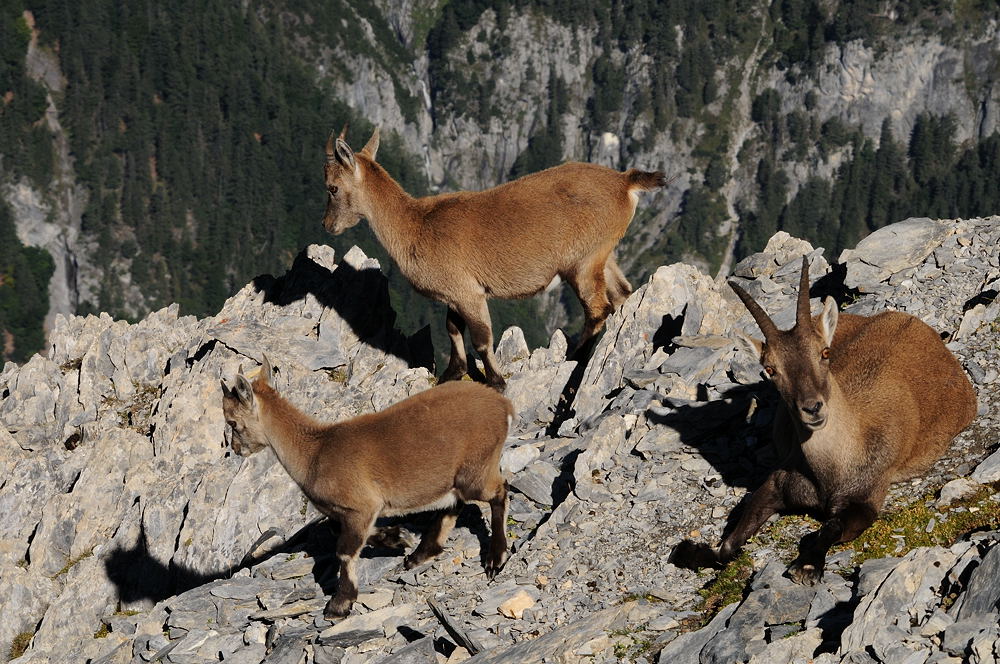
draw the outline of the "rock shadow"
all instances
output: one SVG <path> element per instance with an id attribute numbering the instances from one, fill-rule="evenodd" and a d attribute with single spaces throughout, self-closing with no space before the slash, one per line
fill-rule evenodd
<path id="1" fill-rule="evenodd" d="M 769 383 L 761 382 L 727 390 L 720 399 L 691 401 L 667 396 L 661 399 L 663 406 L 650 408 L 646 414 L 649 422 L 666 426 L 677 432 L 683 445 L 694 448 L 715 470 L 726 485 L 753 489 L 761 484 L 769 472 L 776 467 L 776 460 L 771 450 L 770 417 L 757 417 L 762 411 L 770 414 L 777 405 L 778 394 Z M 699 388 L 699 397 L 706 398 L 704 388 Z M 755 413 L 749 412 L 755 403 L 757 407 Z"/>
<path id="2" fill-rule="evenodd" d="M 390 303 L 388 280 L 380 270 L 374 268 L 358 270 L 343 259 L 332 271 L 308 256 L 308 250 L 302 250 L 295 258 L 291 267 L 284 275 L 277 277 L 267 274 L 255 277 L 252 281 L 255 290 L 263 293 L 265 302 L 285 306 L 311 295 L 324 307 L 332 309 L 346 322 L 357 337 L 374 348 L 402 359 L 411 367 L 421 366 L 433 371 L 434 355 L 429 330 L 420 330 L 409 338 L 395 328 L 396 314 Z"/>
<path id="3" fill-rule="evenodd" d="M 589 340 L 574 351 L 568 360 L 577 362 L 566 383 L 561 391 L 553 412 L 553 418 L 545 430 L 545 435 L 549 437 L 557 437 L 559 430 L 563 424 L 574 417 L 575 413 L 573 406 L 576 394 L 579 389 L 590 360 L 599 338 L 603 335 L 603 331 Z"/>

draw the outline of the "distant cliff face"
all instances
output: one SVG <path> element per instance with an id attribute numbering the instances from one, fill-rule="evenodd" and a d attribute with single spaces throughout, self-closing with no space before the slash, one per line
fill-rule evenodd
<path id="1" fill-rule="evenodd" d="M 685 256 L 703 266 L 728 261 L 739 215 L 737 206 L 756 206 L 758 158 L 766 153 L 781 155 L 781 165 L 788 175 L 787 197 L 793 196 L 803 182 L 814 176 L 829 177 L 855 150 L 849 144 L 822 151 L 815 145 L 793 154 L 787 128 L 776 131 L 753 118 L 754 101 L 769 89 L 777 92 L 775 113 L 782 118 L 800 111 L 819 127 L 834 119 L 878 142 L 883 121 L 890 119 L 895 140 L 907 144 L 920 114 L 955 118 L 954 142 L 964 146 L 994 134 L 1000 109 L 1000 86 L 996 86 L 1000 39 L 995 21 L 946 40 L 937 29 L 923 30 L 915 26 L 872 41 L 823 42 L 811 64 L 780 62 L 773 19 L 751 12 L 746 17 L 745 48 L 711 63 L 714 99 L 686 117 L 672 100 L 665 102 L 670 119 L 661 127 L 649 99 L 658 66 L 673 69 L 677 62 L 657 64 L 641 41 L 607 42 L 602 36 L 609 26 L 587 19 L 586 8 L 576 20 L 529 9 L 521 13 L 483 10 L 471 26 L 456 33 L 443 52 L 415 26 L 440 12 L 432 3 L 379 3 L 382 18 L 406 44 L 413 59 L 392 62 L 394 70 L 387 70 L 382 59 L 362 55 L 368 49 L 385 50 L 378 31 L 360 30 L 329 50 L 319 74 L 335 94 L 376 124 L 400 132 L 409 151 L 422 156 L 432 184 L 443 189 L 488 187 L 509 179 L 517 159 L 531 150 L 531 138 L 553 132 L 551 164 L 570 159 L 599 162 L 616 167 L 655 167 L 680 176 L 669 188 L 644 198 L 637 228 L 621 251 L 625 264 L 640 272 L 645 248 L 662 247 L 662 237 L 681 222 L 683 194 L 703 181 L 710 163 L 719 157 L 729 178 L 718 188 L 726 210 L 701 232 L 723 236 L 711 256 L 692 246 Z M 595 126 L 593 106 L 611 92 L 616 105 L 606 111 L 602 126 Z M 404 110 L 390 80 L 409 91 L 416 103 Z M 607 61 L 617 76 L 603 79 L 595 69 Z M 553 94 L 556 86 L 565 86 L 563 99 Z M 674 35 L 683 50 L 683 27 Z M 659 31 L 670 35 L 672 27 L 659 25 Z"/>
<path id="2" fill-rule="evenodd" d="M 184 310 L 209 313 L 251 275 L 283 267 L 299 248 L 321 237 L 315 217 L 323 202 L 317 166 L 325 134 L 350 119 L 375 123 L 396 142 L 380 151 L 411 190 L 480 189 L 568 159 L 663 170 L 676 177 L 666 189 L 643 196 L 635 221 L 617 253 L 632 278 L 646 277 L 657 265 L 681 259 L 716 273 L 761 247 L 776 230 L 785 230 L 832 249 L 852 246 L 869 231 L 909 216 L 972 216 L 995 213 L 1000 202 L 981 193 L 1000 173 L 996 164 L 1000 42 L 994 9 L 964 6 L 946 11 L 917 1 L 880 14 L 863 3 L 800 2 L 747 9 L 737 2 L 700 3 L 500 2 L 414 0 L 328 3 L 248 2 L 220 13 L 194 8 L 185 19 L 148 7 L 147 21 L 67 22 L 57 3 L 38 0 L 24 69 L 48 91 L 52 162 L 48 187 L 28 180 L 5 159 L 2 195 L 14 210 L 21 236 L 54 254 L 56 269 L 50 291 L 51 311 L 109 310 L 132 317 L 179 300 Z M 154 43 L 150 28 L 173 39 L 152 52 L 184 54 L 181 68 L 139 49 L 115 51 L 106 63 L 86 49 L 116 30 L 131 37 L 113 44 Z M 218 52 L 200 61 L 193 37 L 176 26 L 191 18 Z M 219 257 L 203 249 L 222 237 L 240 239 L 242 250 Z M 567 317 L 552 295 L 541 306 L 550 330 Z M 254 42 L 259 59 L 239 45 Z"/>

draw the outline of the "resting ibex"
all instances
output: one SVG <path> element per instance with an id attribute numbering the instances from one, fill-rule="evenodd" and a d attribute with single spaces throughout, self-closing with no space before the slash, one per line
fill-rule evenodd
<path id="1" fill-rule="evenodd" d="M 764 342 L 747 338 L 784 402 L 774 421 L 774 443 L 789 455 L 752 496 L 736 526 L 717 550 L 685 539 L 670 557 L 675 564 L 691 567 L 718 566 L 732 559 L 773 513 L 780 511 L 815 513 L 825 519 L 818 531 L 806 535 L 799 544 L 799 555 L 787 572 L 795 582 L 812 585 L 822 576 L 827 551 L 833 544 L 853 540 L 873 523 L 882 506 L 890 484 L 922 473 L 946 450 L 951 440 L 971 422 L 977 409 L 975 392 L 960 366 L 935 331 L 912 315 L 891 311 L 869 317 L 841 314 L 832 298 L 827 299 L 820 315 L 810 318 L 808 264 L 803 257 L 795 326 L 783 332 L 741 287 L 729 282 L 763 331 Z"/>
<path id="2" fill-rule="evenodd" d="M 468 371 L 463 335 L 467 323 L 474 347 L 484 362 L 487 384 L 502 390 L 505 384 L 496 364 L 487 297 L 522 298 L 536 294 L 559 276 L 571 285 L 584 307 L 585 321 L 578 349 L 599 332 L 606 318 L 633 290 L 611 255 L 632 219 L 640 192 L 667 184 L 662 173 L 631 169 L 623 173 L 595 164 L 567 163 L 484 191 L 451 193 L 421 198 L 410 197 L 375 160 L 380 138 L 377 128 L 364 148 L 355 154 L 344 140 L 344 132 L 335 140 L 332 133 L 326 145 L 325 182 L 329 196 L 323 226 L 336 235 L 367 217 L 374 234 L 418 293 L 448 305 L 446 323 L 451 342 L 450 362 L 440 381 L 460 378 Z"/>
<path id="3" fill-rule="evenodd" d="M 336 550 L 340 565 L 338 589 L 323 612 L 329 618 L 346 616 L 358 594 L 354 565 L 377 517 L 440 509 L 441 514 L 403 562 L 408 570 L 439 554 L 466 500 L 489 502 L 491 510 L 491 541 L 486 563 L 487 577 L 493 578 L 506 560 L 507 485 L 498 465 L 513 411 L 510 401 L 485 386 L 469 382 L 456 382 L 425 390 L 382 411 L 335 423 L 320 423 L 294 407 L 271 387 L 272 371 L 267 358 L 252 384 L 240 373 L 232 389 L 223 381 L 223 414 L 232 431 L 231 448 L 243 457 L 270 446 L 284 468 L 318 509 L 341 526 Z"/>

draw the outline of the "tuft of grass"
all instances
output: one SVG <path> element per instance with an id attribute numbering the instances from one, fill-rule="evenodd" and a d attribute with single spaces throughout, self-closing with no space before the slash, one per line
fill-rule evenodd
<path id="1" fill-rule="evenodd" d="M 748 551 L 743 551 L 723 569 L 704 587 L 698 591 L 703 599 L 697 610 L 705 614 L 705 624 L 723 608 L 731 603 L 742 599 L 746 585 L 753 572 L 753 562 Z"/>
<path id="2" fill-rule="evenodd" d="M 953 503 L 940 512 L 932 506 L 932 496 L 926 496 L 907 506 L 882 513 L 876 522 L 857 538 L 840 548 L 854 550 L 853 564 L 858 565 L 869 559 L 902 555 L 915 548 L 934 546 L 950 546 L 965 535 L 978 530 L 1000 528 L 1000 503 L 990 499 L 996 489 L 987 485 L 969 498 Z M 927 527 L 932 518 L 936 521 L 928 533 Z"/>
<path id="3" fill-rule="evenodd" d="M 120 608 L 114 612 L 114 615 L 119 616 L 127 616 L 129 617 L 137 615 L 141 613 L 141 611 L 132 609 L 126 609 L 124 610 Z"/>
<path id="4" fill-rule="evenodd" d="M 651 650 L 654 644 L 652 639 L 646 635 L 647 625 L 643 624 L 632 628 L 617 629 L 606 632 L 609 638 L 615 639 L 613 650 L 615 656 L 619 661 L 634 660 Z"/>
<path id="5" fill-rule="evenodd" d="M 754 569 L 752 559 L 748 551 L 744 550 L 725 567 L 706 583 L 698 592 L 702 599 L 694 609 L 699 615 L 686 618 L 681 621 L 680 631 L 685 632 L 697 630 L 709 623 L 719 612 L 724 607 L 743 598 L 745 589 Z"/>
<path id="6" fill-rule="evenodd" d="M 93 638 L 98 639 L 107 637 L 110 632 L 110 628 L 107 624 L 102 622 L 99 628 L 94 632 Z"/>
<path id="7" fill-rule="evenodd" d="M 82 356 L 68 361 L 62 364 L 59 368 L 63 374 L 76 370 L 80 369 L 82 365 Z"/>
<path id="8" fill-rule="evenodd" d="M 12 641 L 8 655 L 8 659 L 11 660 L 21 657 L 26 652 L 34 633 L 26 631 L 16 635 Z"/>
<path id="9" fill-rule="evenodd" d="M 633 601 L 644 600 L 650 603 L 661 603 L 663 600 L 649 593 L 644 594 L 640 593 L 630 593 L 623 596 L 616 604 L 624 604 Z"/>
<path id="10" fill-rule="evenodd" d="M 49 578 L 55 579 L 69 571 L 74 566 L 83 560 L 92 556 L 93 554 L 93 547 L 83 552 L 78 556 L 68 559 L 65 565 L 53 575 Z"/>

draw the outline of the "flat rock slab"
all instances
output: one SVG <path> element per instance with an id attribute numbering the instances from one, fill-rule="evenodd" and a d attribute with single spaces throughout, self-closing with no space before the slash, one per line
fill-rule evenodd
<path id="1" fill-rule="evenodd" d="M 839 262 L 848 264 L 845 284 L 851 289 L 875 279 L 880 281 L 898 271 L 919 265 L 954 231 L 954 224 L 925 218 L 911 218 L 876 230 L 859 242 L 855 249 L 842 252 Z"/>
<path id="2" fill-rule="evenodd" d="M 433 641 L 433 637 L 428 636 L 413 642 L 405 646 L 384 660 L 381 660 L 381 664 L 437 664 L 438 660 L 434 648 Z"/>
<path id="3" fill-rule="evenodd" d="M 545 658 L 568 657 L 578 648 L 590 641 L 601 636 L 605 636 L 609 627 L 627 616 L 637 602 L 629 602 L 599 611 L 581 620 L 571 623 L 533 640 L 519 643 L 503 650 L 481 653 L 466 661 L 470 664 L 540 664 Z"/>
<path id="4" fill-rule="evenodd" d="M 393 619 L 412 616 L 415 612 L 415 607 L 412 603 L 388 607 L 360 615 L 352 615 L 324 630 L 319 636 L 320 643 L 327 645 L 338 645 L 345 646 L 349 643 L 353 645 L 383 634 L 383 625 Z"/>
<path id="5" fill-rule="evenodd" d="M 967 590 L 956 609 L 954 616 L 956 620 L 970 619 L 997 612 L 1000 607 L 1000 543 L 995 543 L 991 549 L 984 555 L 978 567 L 973 570 L 968 582 Z"/>

